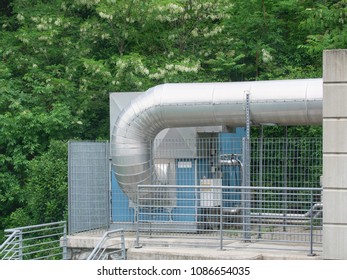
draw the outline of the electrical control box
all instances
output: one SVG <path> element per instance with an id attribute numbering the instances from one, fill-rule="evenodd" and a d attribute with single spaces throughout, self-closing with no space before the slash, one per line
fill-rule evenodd
<path id="1" fill-rule="evenodd" d="M 222 201 L 222 188 L 218 188 L 218 186 L 222 186 L 222 179 L 205 179 L 205 178 L 200 180 L 200 186 L 204 186 L 200 189 L 200 207 L 211 207 L 220 206 Z"/>

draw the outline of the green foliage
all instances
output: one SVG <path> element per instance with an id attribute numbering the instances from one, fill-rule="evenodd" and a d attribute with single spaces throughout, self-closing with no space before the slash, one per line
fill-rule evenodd
<path id="1" fill-rule="evenodd" d="M 343 0 L 341 1 L 320 1 L 314 8 L 308 9 L 305 12 L 307 18 L 301 24 L 301 28 L 308 33 L 306 43 L 301 46 L 303 48 L 321 64 L 322 56 L 321 54 L 324 49 L 330 49 L 345 48 L 347 43 L 347 2 Z"/>
<path id="2" fill-rule="evenodd" d="M 28 171 L 30 175 L 26 184 L 26 189 L 24 190 L 25 202 L 22 208 L 19 208 L 11 214 L 9 224 L 10 227 L 17 227 L 30 224 L 36 224 L 53 222 L 66 219 L 67 207 L 67 143 L 62 141 L 51 141 L 48 151 L 30 161 L 28 165 Z"/>

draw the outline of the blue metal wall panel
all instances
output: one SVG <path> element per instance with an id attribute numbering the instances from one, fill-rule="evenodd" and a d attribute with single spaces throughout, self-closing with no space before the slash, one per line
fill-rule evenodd
<path id="1" fill-rule="evenodd" d="M 174 208 L 172 212 L 172 218 L 174 221 L 195 222 L 196 206 L 197 202 L 196 195 L 194 188 L 186 188 L 182 189 L 177 189 L 177 207 Z M 176 162 L 176 185 L 196 185 L 195 160 L 177 159 Z"/>
<path id="2" fill-rule="evenodd" d="M 129 200 L 128 198 L 120 188 L 116 179 L 113 170 L 112 173 L 111 181 L 112 191 L 112 204 L 111 208 L 112 212 L 112 221 L 115 222 L 133 222 L 134 220 L 134 208 L 129 207 Z"/>
<path id="3" fill-rule="evenodd" d="M 239 155 L 240 161 L 242 156 L 243 149 L 242 144 L 242 140 L 246 135 L 246 128 L 240 127 L 235 129 L 235 133 L 221 133 L 218 135 L 219 139 L 219 151 L 220 155 L 225 154 L 234 154 Z M 222 186 L 242 186 L 242 166 L 229 166 L 225 165 L 221 166 L 222 178 Z M 223 193 L 223 207 L 234 207 L 240 205 L 241 196 L 239 188 L 224 190 Z"/>

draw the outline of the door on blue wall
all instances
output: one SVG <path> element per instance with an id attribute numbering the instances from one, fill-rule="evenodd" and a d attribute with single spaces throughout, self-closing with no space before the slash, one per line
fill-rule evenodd
<path id="1" fill-rule="evenodd" d="M 197 206 L 196 208 L 197 201 L 197 197 L 196 188 L 188 187 L 191 185 L 196 185 L 195 159 L 176 159 L 176 184 L 182 186 L 181 188 L 177 188 L 177 204 L 174 210 L 173 209 L 172 217 L 174 221 L 189 222 L 196 222 L 196 216 Z"/>

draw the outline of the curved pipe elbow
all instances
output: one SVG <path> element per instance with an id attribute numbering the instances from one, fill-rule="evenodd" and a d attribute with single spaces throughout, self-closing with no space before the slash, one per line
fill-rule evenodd
<path id="1" fill-rule="evenodd" d="M 136 203 L 137 185 L 142 184 L 151 184 L 155 175 L 151 158 L 151 142 L 160 131 L 166 128 L 181 127 L 210 126 L 218 125 L 245 126 L 245 95 L 250 92 L 250 103 L 252 124 L 273 123 L 281 125 L 305 125 L 320 124 L 322 120 L 322 79 L 310 79 L 304 80 L 268 81 L 256 82 L 211 83 L 165 84 L 151 88 L 137 98 L 131 101 L 130 105 L 124 109 L 118 118 L 112 132 L 111 147 L 112 165 L 116 172 L 116 178 L 119 184 L 130 200 Z"/>

